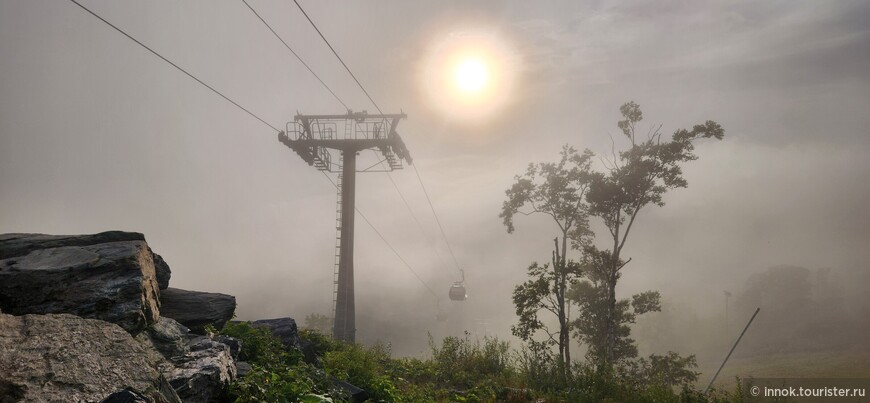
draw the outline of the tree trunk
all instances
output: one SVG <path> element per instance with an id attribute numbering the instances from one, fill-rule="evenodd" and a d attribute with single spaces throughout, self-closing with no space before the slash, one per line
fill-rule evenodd
<path id="1" fill-rule="evenodd" d="M 564 315 L 563 326 L 563 330 L 565 347 L 565 351 L 566 381 L 567 379 L 567 375 L 570 371 L 571 358 L 570 353 L 570 338 L 569 319 L 567 312 L 567 302 L 565 297 L 567 290 L 567 261 L 566 257 L 567 247 L 567 231 L 563 231 L 562 246 L 562 267 L 563 275 L 562 290 L 561 290 Z"/>
<path id="2" fill-rule="evenodd" d="M 614 275 L 608 282 L 607 286 L 608 288 L 607 314 L 608 319 L 607 328 L 607 338 L 606 355 L 605 360 L 608 365 L 613 365 L 615 361 L 615 345 L 616 339 L 615 330 L 615 308 L 616 304 L 615 289 L 616 283 Z"/>
<path id="3" fill-rule="evenodd" d="M 553 258 L 553 264 L 556 284 L 555 285 L 556 300 L 558 305 L 557 309 L 560 328 L 558 343 L 559 347 L 561 371 L 564 381 L 567 383 L 570 366 L 570 332 L 566 308 L 567 274 L 565 250 L 566 248 L 567 234 L 563 233 L 561 252 L 558 241 L 558 237 L 554 239 L 555 252 Z"/>

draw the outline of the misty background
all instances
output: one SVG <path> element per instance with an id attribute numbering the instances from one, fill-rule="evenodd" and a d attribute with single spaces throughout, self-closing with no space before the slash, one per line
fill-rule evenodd
<path id="1" fill-rule="evenodd" d="M 699 356 L 699 362 L 720 360 L 756 305 L 763 308 L 745 341 L 746 353 L 773 353 L 779 339 L 798 351 L 867 347 L 870 270 L 870 158 L 870 3 L 780 1 L 701 4 L 697 2 L 477 2 L 309 2 L 302 4 L 383 110 L 409 114 L 399 127 L 466 276 L 469 301 L 448 302 L 447 289 L 458 277 L 416 177 L 408 168 L 391 174 L 426 231 L 420 230 L 384 173 L 366 173 L 357 176 L 357 205 L 438 296 L 449 321 L 436 322 L 436 299 L 358 216 L 356 225 L 355 268 L 358 341 L 391 343 L 395 355 L 425 354 L 428 335 L 496 335 L 519 345 L 509 332 L 516 320 L 510 294 L 530 262 L 548 260 L 555 227 L 544 217 L 519 217 L 516 234 L 508 235 L 498 216 L 506 189 L 529 162 L 554 161 L 562 144 L 609 153 L 612 135 L 619 147 L 618 106 L 633 99 L 645 112 L 641 128 L 662 124 L 665 134 L 712 118 L 727 130 L 724 142 L 698 144 L 699 159 L 684 168 L 689 187 L 665 195 L 666 207 L 643 210 L 624 254 L 632 258 L 618 290 L 623 296 L 649 289 L 661 290 L 665 310 L 642 318 L 634 329 L 642 354 L 670 349 Z M 335 196 L 333 185 L 277 141 L 275 133 L 67 1 L 0 1 L 0 232 L 93 233 L 113 229 L 142 232 L 173 269 L 173 287 L 235 294 L 239 319 L 331 314 Z M 344 113 L 343 109 L 241 2 L 85 2 L 87 6 L 281 129 L 295 114 Z M 506 106 L 486 120 L 471 123 L 454 120 L 435 109 L 423 90 L 426 50 L 439 39 L 469 30 L 484 30 L 500 37 L 514 52 L 517 76 Z M 256 0 L 250 2 L 353 110 L 375 110 L 291 2 Z M 727 324 L 724 291 L 731 291 Z"/>

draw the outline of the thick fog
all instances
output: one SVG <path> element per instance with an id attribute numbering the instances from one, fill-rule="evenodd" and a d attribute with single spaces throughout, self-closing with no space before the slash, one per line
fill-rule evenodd
<path id="1" fill-rule="evenodd" d="M 516 319 L 510 295 L 530 262 L 548 260 L 556 226 L 544 216 L 517 217 L 515 234 L 507 234 L 498 215 L 508 187 L 530 162 L 554 161 L 563 143 L 605 154 L 621 142 L 618 106 L 632 99 L 643 107 L 643 129 L 661 124 L 665 134 L 712 118 L 726 129 L 724 141 L 700 143 L 684 171 L 689 187 L 666 194 L 664 206 L 643 209 L 623 255 L 631 258 L 618 289 L 622 295 L 660 289 L 666 309 L 638 320 L 635 333 L 642 353 L 672 351 L 697 355 L 704 370 L 721 358 L 756 306 L 762 307 L 741 354 L 793 349 L 812 351 L 866 344 L 870 246 L 870 7 L 867 2 L 776 1 L 705 4 L 681 1 L 628 3 L 449 2 L 308 2 L 302 4 L 383 110 L 409 114 L 399 126 L 460 265 L 465 269 L 469 299 L 461 304 L 447 300 L 447 289 L 459 277 L 412 168 L 390 174 L 421 224 L 417 225 L 385 173 L 363 173 L 357 177 L 357 206 L 422 278 L 422 284 L 358 215 L 355 241 L 357 340 L 392 343 L 395 355 L 425 355 L 428 335 L 496 335 L 520 346 L 509 330 Z M 0 232 L 91 233 L 117 229 L 144 233 L 151 247 L 171 264 L 173 287 L 235 294 L 239 319 L 293 316 L 301 323 L 308 313 L 331 315 L 335 205 L 335 189 L 322 175 L 277 141 L 276 133 L 67 1 L 1 1 L 0 6 Z M 345 113 L 344 109 L 241 2 L 86 2 L 87 6 L 280 129 L 298 113 Z M 424 90 L 427 53 L 438 40 L 472 31 L 495 35 L 510 49 L 514 82 L 499 111 L 469 123 L 442 113 Z M 352 109 L 374 111 L 372 105 L 291 2 L 254 0 L 249 2 Z M 725 290 L 732 294 L 725 323 Z M 434 320 L 439 309 L 448 315 L 446 323 Z"/>

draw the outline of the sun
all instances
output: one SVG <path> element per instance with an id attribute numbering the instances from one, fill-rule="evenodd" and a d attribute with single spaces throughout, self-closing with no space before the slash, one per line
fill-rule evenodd
<path id="1" fill-rule="evenodd" d="M 449 122 L 483 123 L 493 120 L 514 98 L 514 78 L 520 70 L 519 58 L 514 50 L 503 37 L 490 30 L 470 30 L 468 31 L 452 31 L 447 34 L 436 35 L 430 46 L 420 60 L 419 81 L 427 105 Z"/>
<path id="2" fill-rule="evenodd" d="M 480 60 L 476 58 L 472 58 L 461 61 L 456 67 L 454 73 L 455 83 L 461 91 L 469 93 L 476 93 L 482 90 L 486 85 L 489 80 L 489 73 L 486 65 Z"/>

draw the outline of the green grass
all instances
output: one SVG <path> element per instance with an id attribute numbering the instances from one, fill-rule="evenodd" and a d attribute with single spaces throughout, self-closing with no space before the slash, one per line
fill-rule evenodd
<path id="1" fill-rule="evenodd" d="M 732 391 L 735 386 L 735 377 L 746 378 L 750 377 L 761 378 L 870 378 L 870 349 L 862 350 L 798 353 L 793 353 L 752 357 L 732 358 L 723 369 L 716 383 L 717 387 Z M 696 386 L 704 388 L 721 363 L 705 362 L 701 367 L 702 374 Z"/>

